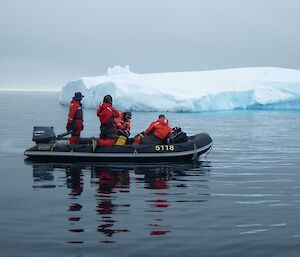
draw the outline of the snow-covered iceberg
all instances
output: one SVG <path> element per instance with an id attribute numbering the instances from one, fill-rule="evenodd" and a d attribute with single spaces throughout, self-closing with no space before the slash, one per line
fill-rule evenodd
<path id="1" fill-rule="evenodd" d="M 116 66 L 107 70 L 107 75 L 95 77 L 85 77 L 71 81 L 61 88 L 60 103 L 68 106 L 75 92 L 80 91 L 85 95 L 83 102 L 84 107 L 89 108 L 97 108 L 104 95 L 111 94 L 114 100 L 114 106 L 118 109 L 125 109 L 135 111 L 159 111 L 182 112 L 196 112 L 214 110 L 255 109 L 300 109 L 300 71 L 298 70 L 266 67 L 242 68 L 202 71 L 146 74 L 139 74 L 131 72 L 128 66 L 124 67 Z"/>

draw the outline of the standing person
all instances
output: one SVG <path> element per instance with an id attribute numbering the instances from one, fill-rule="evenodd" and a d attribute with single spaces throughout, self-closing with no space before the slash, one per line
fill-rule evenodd
<path id="1" fill-rule="evenodd" d="M 120 111 L 119 117 L 115 118 L 115 122 L 118 130 L 117 133 L 119 135 L 123 135 L 129 138 L 130 134 L 131 119 L 132 115 L 131 112 L 125 111 L 121 112 Z"/>
<path id="2" fill-rule="evenodd" d="M 136 137 L 134 143 L 137 144 L 163 144 L 167 143 L 167 138 L 171 136 L 172 134 L 172 129 L 169 125 L 168 119 L 165 118 L 165 115 L 161 114 L 159 116 L 157 121 L 151 123 L 144 133 L 142 133 Z"/>
<path id="3" fill-rule="evenodd" d="M 70 144 L 77 144 L 80 136 L 80 134 L 83 129 L 83 117 L 82 106 L 81 101 L 84 96 L 80 92 L 76 92 L 71 102 L 69 109 L 68 119 L 66 128 L 68 132 L 71 132 Z"/>
<path id="4" fill-rule="evenodd" d="M 112 106 L 112 104 L 113 100 L 111 95 L 107 95 L 103 97 L 103 102 L 101 102 L 97 111 L 97 115 L 99 118 L 101 124 L 100 125 L 100 138 L 97 143 L 101 146 L 110 146 L 114 145 L 117 132 L 117 128 L 114 119 L 118 117 L 119 117 L 119 112 L 115 109 Z"/>

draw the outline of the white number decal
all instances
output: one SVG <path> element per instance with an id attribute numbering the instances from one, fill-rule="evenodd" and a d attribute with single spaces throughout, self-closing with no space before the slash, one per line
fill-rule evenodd
<path id="1" fill-rule="evenodd" d="M 155 150 L 158 151 L 174 151 L 175 149 L 174 145 L 155 145 Z"/>

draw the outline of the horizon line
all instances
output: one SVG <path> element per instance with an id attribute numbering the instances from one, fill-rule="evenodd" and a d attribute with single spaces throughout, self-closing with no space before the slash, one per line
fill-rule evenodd
<path id="1" fill-rule="evenodd" d="M 5 93 L 18 92 L 22 92 L 27 93 L 25 92 L 38 93 L 58 93 L 62 91 L 56 90 L 58 91 L 50 90 L 28 90 L 24 89 L 20 90 L 13 89 L 9 90 L 4 89 L 0 89 L 0 93 Z"/>

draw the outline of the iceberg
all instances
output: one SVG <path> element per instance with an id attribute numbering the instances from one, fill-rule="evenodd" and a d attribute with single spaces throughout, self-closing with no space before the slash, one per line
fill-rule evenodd
<path id="1" fill-rule="evenodd" d="M 300 70 L 269 67 L 238 68 L 218 70 L 162 73 L 142 74 L 131 72 L 128 66 L 123 67 L 119 66 L 115 66 L 107 69 L 107 75 L 94 77 L 84 77 L 68 82 L 62 89 L 60 95 L 60 103 L 68 106 L 75 92 L 79 91 L 85 96 L 83 100 L 83 106 L 87 108 L 97 108 L 104 95 L 108 94 L 112 95 L 115 107 L 120 110 L 143 111 L 180 112 L 194 112 L 224 110 L 259 109 L 293 109 L 300 110 Z"/>

